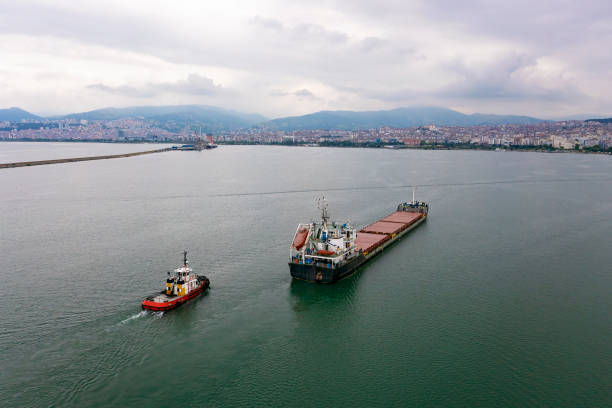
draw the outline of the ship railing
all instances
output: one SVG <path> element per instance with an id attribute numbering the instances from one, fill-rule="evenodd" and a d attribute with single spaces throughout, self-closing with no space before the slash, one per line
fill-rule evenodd
<path id="1" fill-rule="evenodd" d="M 325 261 L 335 260 L 335 259 L 340 257 L 343 253 L 341 253 L 339 254 L 327 256 L 311 255 L 304 255 L 305 258 L 314 259 L 327 260 Z"/>
<path id="2" fill-rule="evenodd" d="M 334 268 L 336 264 L 335 262 L 331 262 L 331 259 L 327 259 L 323 260 L 315 260 L 310 264 L 318 267 L 330 268 L 330 269 Z"/>
<path id="3" fill-rule="evenodd" d="M 304 259 L 304 261 L 297 257 L 293 257 L 291 263 L 300 264 L 304 264 L 316 266 L 320 267 L 333 268 L 339 261 L 335 259 L 329 258 L 320 257 L 312 258 L 309 257 Z"/>
<path id="4" fill-rule="evenodd" d="M 322 263 L 326 263 L 324 264 L 330 263 L 332 266 L 340 262 L 344 259 L 344 255 L 348 254 L 348 251 L 345 251 L 328 256 L 312 255 L 304 255 L 304 259 L 309 259 L 313 262 L 317 264 Z"/>

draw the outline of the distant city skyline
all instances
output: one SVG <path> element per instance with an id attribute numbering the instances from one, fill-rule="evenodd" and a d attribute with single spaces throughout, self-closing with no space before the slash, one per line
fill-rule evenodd
<path id="1" fill-rule="evenodd" d="M 305 114 L 323 110 L 377 110 L 416 106 L 443 106 L 465 113 L 513 114 L 555 119 L 577 115 L 612 116 L 612 56 L 608 51 L 612 38 L 612 3 L 604 1 L 565 2 L 551 1 L 530 2 L 432 1 L 311 1 L 302 3 L 274 1 L 253 2 L 233 1 L 218 2 L 108 1 L 85 2 L 26 0 L 0 4 L 0 108 L 17 106 L 39 115 L 62 114 L 108 107 L 159 105 L 202 104 L 261 114 L 271 118 Z"/>

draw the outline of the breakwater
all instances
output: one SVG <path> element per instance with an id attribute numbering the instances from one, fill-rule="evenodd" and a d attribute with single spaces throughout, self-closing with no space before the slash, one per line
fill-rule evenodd
<path id="1" fill-rule="evenodd" d="M 174 150 L 171 148 L 162 148 L 164 149 L 159 149 L 140 152 L 127 153 L 119 154 L 98 156 L 78 157 L 59 159 L 21 162 L 5 163 L 0 163 L 0 168 L 7 168 L 24 167 L 42 165 L 65 163 L 84 161 L 98 160 L 130 157 L 148 154 L 164 152 Z"/>

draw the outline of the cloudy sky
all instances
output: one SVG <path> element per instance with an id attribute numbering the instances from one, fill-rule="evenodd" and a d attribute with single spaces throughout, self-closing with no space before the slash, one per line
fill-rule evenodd
<path id="1" fill-rule="evenodd" d="M 183 104 L 206 104 L 276 117 L 330 109 L 370 110 L 409 106 L 443 106 L 466 112 L 521 114 L 551 118 L 587 113 L 612 116 L 612 1 L 520 0 L 507 1 L 465 0 L 405 0 L 215 1 L 165 1 L 147 0 L 63 1 L 0 0 L 0 108 L 18 106 L 38 114 L 59 114 L 112 106 Z"/>

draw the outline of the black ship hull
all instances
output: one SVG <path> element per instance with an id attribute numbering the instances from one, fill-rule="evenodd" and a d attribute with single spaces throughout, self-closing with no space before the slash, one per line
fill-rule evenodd
<path id="1" fill-rule="evenodd" d="M 291 276 L 294 278 L 311 282 L 326 283 L 332 283 L 350 275 L 368 259 L 364 255 L 360 254 L 345 263 L 334 268 L 325 266 L 328 264 L 322 263 L 305 264 L 289 263 Z"/>

